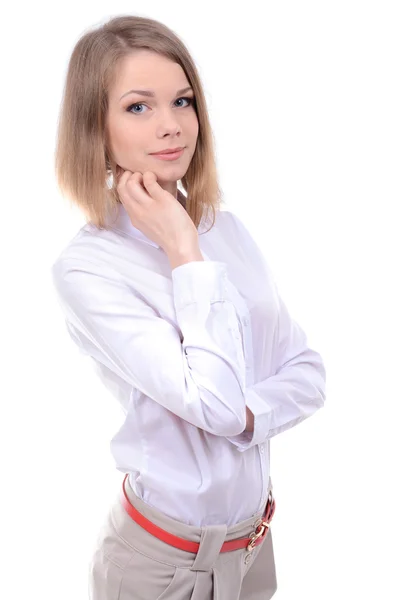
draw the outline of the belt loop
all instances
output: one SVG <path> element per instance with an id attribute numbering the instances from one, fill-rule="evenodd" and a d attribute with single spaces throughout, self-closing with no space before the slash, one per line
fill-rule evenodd
<path id="1" fill-rule="evenodd" d="M 219 555 L 222 546 L 225 540 L 227 533 L 227 524 L 222 524 L 220 525 L 215 525 L 204 527 L 202 529 L 199 549 L 195 559 L 191 567 L 191 570 L 202 571 L 207 571 L 212 568 Z"/>

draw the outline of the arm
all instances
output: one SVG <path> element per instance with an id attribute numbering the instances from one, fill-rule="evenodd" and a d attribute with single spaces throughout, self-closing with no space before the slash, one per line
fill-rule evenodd
<path id="1" fill-rule="evenodd" d="M 248 432 L 253 432 L 254 430 L 254 415 L 251 411 L 247 405 L 246 406 L 246 424 L 245 431 Z"/>
<path id="2" fill-rule="evenodd" d="M 243 451 L 250 447 L 264 442 L 268 439 L 300 423 L 313 414 L 324 405 L 326 376 L 323 360 L 319 353 L 309 347 L 306 334 L 297 322 L 293 319 L 280 295 L 272 273 L 262 253 L 240 219 L 231 212 L 235 223 L 237 239 L 241 240 L 242 246 L 259 268 L 260 277 L 266 278 L 271 288 L 271 294 L 275 294 L 278 302 L 277 342 L 273 348 L 272 363 L 267 365 L 265 371 L 269 371 L 271 375 L 245 389 L 245 395 L 247 422 L 245 430 L 236 436 L 228 436 L 228 440 L 236 446 L 239 451 Z"/>
<path id="3" fill-rule="evenodd" d="M 193 260 L 181 264 L 172 269 L 173 297 L 179 329 L 163 318 L 131 286 L 120 279 L 120 275 L 109 266 L 82 258 L 63 256 L 52 266 L 53 281 L 68 323 L 74 332 L 74 341 L 89 354 L 146 396 L 195 426 L 216 435 L 237 435 L 245 429 L 246 415 L 244 395 L 245 365 L 236 310 L 229 297 L 226 285 L 227 271 L 225 263 L 215 261 Z M 189 257 L 182 252 L 182 261 Z"/>
<path id="4" fill-rule="evenodd" d="M 247 417 L 247 425 L 245 431 L 235 436 L 228 436 L 229 441 L 235 445 L 239 451 L 243 451 L 255 445 L 262 443 L 276 435 L 297 425 L 312 415 L 325 404 L 325 393 L 326 373 L 323 361 L 320 355 L 308 346 L 306 335 L 299 325 L 290 316 L 286 306 L 279 296 L 280 307 L 279 318 L 278 362 L 279 366 L 275 374 L 258 382 L 245 390 L 245 394 Z"/>
<path id="5" fill-rule="evenodd" d="M 254 445 L 258 444 L 275 435 L 298 424 L 317 410 L 323 403 L 325 397 L 324 393 L 325 371 L 319 355 L 314 353 L 314 364 L 311 360 L 311 374 L 315 367 L 320 375 L 320 382 L 316 377 L 316 386 L 319 390 L 314 401 L 309 402 L 309 398 L 305 398 L 307 408 L 301 406 L 301 396 L 297 396 L 297 418 L 280 422 L 280 426 L 275 423 L 275 428 L 271 427 L 272 419 L 272 407 L 262 400 L 273 390 L 274 378 L 269 378 L 249 389 L 254 393 L 258 392 L 259 396 L 255 401 L 250 391 L 246 393 L 246 426 L 244 431 L 237 436 L 231 438 L 230 441 L 242 451 Z M 296 323 L 292 323 L 287 309 L 279 295 L 278 290 L 275 289 L 280 301 L 281 310 L 280 315 L 280 348 L 291 347 L 296 341 L 288 332 L 290 327 L 298 327 L 300 338 L 300 342 L 304 345 L 306 341 L 304 333 Z M 174 252 L 168 255 L 172 269 L 193 260 L 204 260 L 199 249 L 194 249 L 185 253 Z M 283 370 L 281 382 L 283 382 L 282 393 L 289 391 L 289 383 L 293 376 L 288 363 Z M 305 369 L 303 373 L 295 371 L 294 378 L 301 379 L 308 376 Z M 255 429 L 255 413 L 257 417 L 257 425 Z M 275 376 L 275 385 L 278 380 Z M 282 409 L 283 404 L 278 407 Z M 253 407 L 254 412 L 249 407 Z"/>
<path id="6" fill-rule="evenodd" d="M 198 248 L 180 255 L 177 251 L 176 251 L 169 254 L 168 257 L 170 261 L 172 270 L 173 269 L 182 264 L 186 264 L 187 262 L 204 260 L 204 259 L 199 248 Z M 245 432 L 254 432 L 254 416 L 248 406 L 246 406 L 246 423 Z"/>
<path id="7" fill-rule="evenodd" d="M 167 254 L 169 260 L 171 265 L 172 270 L 184 264 L 195 261 L 205 261 L 202 255 L 199 247 L 197 246 L 186 251 L 180 252 L 175 249 Z"/>
<path id="8" fill-rule="evenodd" d="M 170 261 L 172 270 L 173 269 L 182 264 L 186 264 L 187 262 L 204 260 L 204 259 L 199 248 L 198 248 L 180 255 L 178 251 L 176 251 L 169 254 L 168 257 Z M 246 424 L 245 431 L 247 432 L 249 431 L 254 432 L 254 415 L 246 405 Z"/>

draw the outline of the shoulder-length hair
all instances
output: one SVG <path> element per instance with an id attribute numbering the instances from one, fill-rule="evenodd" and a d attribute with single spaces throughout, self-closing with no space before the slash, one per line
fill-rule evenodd
<path id="1" fill-rule="evenodd" d="M 177 35 L 162 23 L 148 18 L 127 15 L 113 18 L 100 26 L 85 33 L 77 42 L 69 60 L 58 122 L 55 156 L 55 170 L 56 182 L 61 192 L 65 196 L 83 212 L 87 220 L 100 229 L 110 229 L 107 225 L 109 216 L 115 213 L 120 202 L 116 186 L 116 164 L 112 157 L 107 143 L 106 120 L 108 108 L 108 91 L 114 80 L 116 68 L 120 60 L 138 49 L 150 50 L 170 59 L 181 66 L 194 92 L 194 105 L 199 123 L 199 130 L 196 148 L 187 172 L 180 181 L 186 195 L 186 210 L 197 228 L 203 217 L 208 218 L 211 209 L 213 216 L 212 228 L 215 222 L 216 212 L 224 202 L 218 182 L 213 135 L 201 82 L 196 66 L 184 44 Z"/>

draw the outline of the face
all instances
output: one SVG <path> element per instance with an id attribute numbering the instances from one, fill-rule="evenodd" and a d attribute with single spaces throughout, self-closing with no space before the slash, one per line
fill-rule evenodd
<path id="1" fill-rule="evenodd" d="M 152 171 L 157 175 L 158 184 L 177 198 L 177 183 L 185 174 L 189 166 L 196 147 L 199 126 L 197 116 L 193 105 L 194 93 L 190 90 L 179 92 L 184 88 L 191 87 L 181 66 L 164 57 L 143 49 L 124 58 L 117 70 L 115 83 L 109 91 L 109 105 L 107 117 L 107 132 L 108 144 L 113 160 L 124 169 L 136 172 Z M 162 160 L 151 154 L 168 148 L 184 147 L 183 155 L 174 160 Z M 133 89 L 151 91 L 155 96 L 149 96 L 138 93 L 128 92 Z"/>

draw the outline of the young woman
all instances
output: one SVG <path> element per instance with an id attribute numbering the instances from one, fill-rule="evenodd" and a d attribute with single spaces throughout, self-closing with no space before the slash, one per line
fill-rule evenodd
<path id="1" fill-rule="evenodd" d="M 143 17 L 123 16 L 111 20 L 79 38 L 70 59 L 60 117 L 56 154 L 56 175 L 61 191 L 80 207 L 87 221 L 53 264 L 52 275 L 70 336 L 79 349 L 93 359 L 99 375 L 124 410 L 124 421 L 111 442 L 111 452 L 124 479 L 98 538 L 90 564 L 89 587 L 91 600 L 267 600 L 274 595 L 277 585 L 270 523 L 275 509 L 270 472 L 270 438 L 302 422 L 325 403 L 325 369 L 320 355 L 308 347 L 305 333 L 289 315 L 265 259 L 240 219 L 228 210 L 221 210 L 212 135 L 204 94 L 196 67 L 181 39 L 163 24 Z"/>

